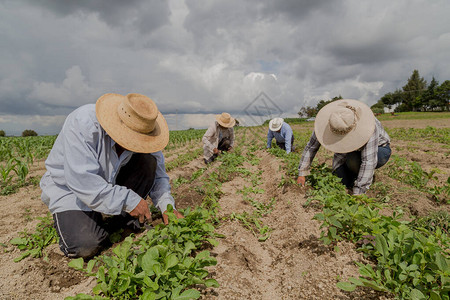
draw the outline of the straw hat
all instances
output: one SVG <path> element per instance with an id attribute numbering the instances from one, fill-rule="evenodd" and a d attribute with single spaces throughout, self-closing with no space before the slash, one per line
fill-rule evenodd
<path id="1" fill-rule="evenodd" d="M 235 124 L 235 119 L 230 116 L 230 114 L 224 112 L 224 113 L 216 115 L 216 120 L 220 125 L 224 127 L 229 128 L 233 127 Z"/>
<path id="2" fill-rule="evenodd" d="M 273 118 L 269 123 L 269 129 L 272 131 L 276 131 L 280 130 L 283 124 L 284 120 L 283 118 Z"/>
<path id="3" fill-rule="evenodd" d="M 356 100 L 346 99 L 341 99 L 330 103 L 323 107 L 318 113 L 315 120 L 314 130 L 318 140 L 322 146 L 331 151 L 337 153 L 348 153 L 357 150 L 367 143 L 374 132 L 375 128 L 375 118 L 373 113 L 369 107 L 364 103 Z"/>
<path id="4" fill-rule="evenodd" d="M 96 115 L 99 122 L 102 127 L 113 140 L 121 146 L 130 151 L 140 153 L 150 153 L 159 151 L 165 148 L 169 140 L 169 131 L 167 123 L 154 102 L 149 98 L 140 94 L 129 94 L 125 96 L 118 94 L 109 93 L 101 96 L 96 103 Z"/>

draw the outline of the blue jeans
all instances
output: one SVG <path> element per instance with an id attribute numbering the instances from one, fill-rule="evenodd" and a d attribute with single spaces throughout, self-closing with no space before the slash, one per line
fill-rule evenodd
<path id="1" fill-rule="evenodd" d="M 342 179 L 342 183 L 349 189 L 353 188 L 354 182 L 358 176 L 361 163 L 361 151 L 354 151 L 346 155 L 346 160 L 344 164 L 337 168 L 334 172 L 338 177 Z M 378 148 L 378 154 L 377 152 L 378 161 L 376 166 L 376 170 L 387 163 L 391 155 L 391 150 L 389 144 Z"/>

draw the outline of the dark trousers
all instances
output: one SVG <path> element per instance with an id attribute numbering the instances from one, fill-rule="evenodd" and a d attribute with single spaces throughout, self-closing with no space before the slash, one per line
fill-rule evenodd
<path id="1" fill-rule="evenodd" d="M 285 143 L 285 142 L 278 143 L 280 142 L 276 141 L 277 146 L 284 150 L 286 150 Z M 292 153 L 295 149 L 294 148 L 294 135 L 292 135 L 291 140 L 291 151 Z"/>
<path id="2" fill-rule="evenodd" d="M 218 148 L 216 148 L 220 151 L 228 151 L 231 147 L 231 141 L 229 137 L 225 137 L 220 140 L 218 144 Z"/>
<path id="3" fill-rule="evenodd" d="M 359 173 L 361 162 L 361 151 L 354 151 L 346 155 L 346 160 L 344 164 L 339 167 L 334 171 L 335 175 L 341 178 L 342 183 L 349 189 L 353 188 L 356 179 Z M 391 150 L 389 144 L 385 146 L 378 147 L 378 151 L 377 156 L 378 160 L 376 170 L 386 164 L 389 159 L 391 154 Z"/>
<path id="4" fill-rule="evenodd" d="M 93 211 L 85 211 L 71 210 L 53 214 L 54 224 L 59 236 L 59 242 L 60 248 L 65 255 L 69 257 L 79 257 L 88 258 L 98 253 L 101 249 L 110 246 L 109 234 L 121 228 L 129 228 L 132 230 L 136 230 L 140 229 L 140 225 L 137 219 L 133 218 L 127 213 L 123 211 L 122 215 L 110 217 L 106 223 L 101 213 Z M 124 186 L 134 191 L 144 199 L 146 198 L 153 184 L 155 178 L 157 162 L 155 157 L 150 154 L 145 154 L 135 153 L 127 164 L 120 169 L 116 181 L 116 185 Z"/>
<path id="5" fill-rule="evenodd" d="M 224 137 L 226 138 L 223 138 L 219 141 L 217 149 L 222 152 L 227 151 L 229 151 L 231 147 L 231 141 L 229 137 Z M 213 154 L 207 161 L 205 158 L 205 163 L 207 164 L 213 162 L 218 156 L 218 154 Z"/>

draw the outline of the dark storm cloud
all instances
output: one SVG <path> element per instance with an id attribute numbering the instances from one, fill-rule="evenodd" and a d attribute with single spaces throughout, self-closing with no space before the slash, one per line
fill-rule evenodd
<path id="1" fill-rule="evenodd" d="M 297 22 L 303 18 L 316 12 L 320 10 L 327 12 L 331 12 L 339 5 L 339 1 L 319 0 L 305 0 L 301 1 L 297 0 L 291 0 L 273 1 L 267 0 L 269 1 L 264 1 L 261 5 L 261 10 L 262 14 L 270 18 L 274 16 L 287 17 L 293 22 Z M 255 4 L 259 3 L 255 0 Z"/>
<path id="2" fill-rule="evenodd" d="M 72 111 L 80 105 L 74 103 L 74 105 L 62 105 L 46 104 L 29 99 L 25 99 L 18 97 L 14 98 L 3 98 L 0 103 L 1 105 L 1 115 L 11 114 L 22 115 L 40 115 L 45 116 L 62 115 L 66 115 Z"/>
<path id="3" fill-rule="evenodd" d="M 385 93 L 402 87 L 413 70 L 418 69 L 428 82 L 433 76 L 441 82 L 450 78 L 450 72 L 445 63 L 450 60 L 450 20 L 447 16 L 450 6 L 448 0 L 427 1 L 423 0 L 373 1 L 343 0 L 332 1 L 316 0 L 245 1 L 141 0 L 60 1 L 52 0 L 0 0 L 0 124 L 1 128 L 14 128 L 14 123 L 26 118 L 30 124 L 48 131 L 52 128 L 57 132 L 65 116 L 74 108 L 87 103 L 93 103 L 102 93 L 113 92 L 123 94 L 134 92 L 145 94 L 154 99 L 162 113 L 174 115 L 191 114 L 183 119 L 187 128 L 209 123 L 207 119 L 191 113 L 219 113 L 225 110 L 237 115 L 263 91 L 288 115 L 294 115 L 303 105 L 314 105 L 320 100 L 340 95 L 361 100 L 371 105 Z"/>
<path id="4" fill-rule="evenodd" d="M 72 14 L 85 13 L 95 13 L 109 25 L 114 27 L 128 25 L 136 26 L 143 33 L 150 32 L 168 23 L 168 18 L 170 13 L 168 1 L 160 0 L 94 0 L 96 1 L 88 0 L 67 1 L 53 0 L 29 0 L 28 2 L 33 5 L 38 6 L 53 12 L 61 16 L 67 16 Z"/>

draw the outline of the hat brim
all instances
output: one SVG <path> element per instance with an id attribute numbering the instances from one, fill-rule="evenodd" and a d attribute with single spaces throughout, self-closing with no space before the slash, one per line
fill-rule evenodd
<path id="1" fill-rule="evenodd" d="M 340 99 L 332 102 L 323 107 L 318 113 L 315 120 L 314 129 L 317 138 L 321 145 L 327 149 L 335 153 L 348 153 L 357 150 L 366 144 L 374 132 L 375 128 L 375 118 L 371 109 L 364 103 L 356 100 L 348 99 Z M 360 117 L 352 131 L 344 135 L 341 135 L 333 133 L 330 128 L 329 121 L 330 115 L 337 109 L 339 104 L 344 102 L 347 102 L 347 104 L 360 109 Z"/>
<path id="2" fill-rule="evenodd" d="M 117 94 L 105 94 L 98 99 L 96 103 L 96 116 L 101 126 L 114 141 L 127 150 L 138 153 L 151 153 L 163 150 L 167 145 L 169 141 L 169 131 L 167 123 L 163 116 L 159 111 L 156 120 L 154 130 L 148 134 L 143 134 L 135 131 L 126 126 L 119 117 L 118 111 L 118 107 L 125 97 L 125 96 Z"/>
<path id="3" fill-rule="evenodd" d="M 235 124 L 235 119 L 231 117 L 229 123 L 225 123 L 220 120 L 221 115 L 219 114 L 217 115 L 216 116 L 216 120 L 220 125 L 224 127 L 229 128 L 233 127 Z"/>
<path id="4" fill-rule="evenodd" d="M 279 126 L 275 127 L 271 124 L 270 123 L 269 129 L 272 131 L 277 131 L 281 129 L 282 125 L 281 123 Z"/>
<path id="5" fill-rule="evenodd" d="M 281 129 L 284 122 L 284 119 L 282 118 L 275 118 L 271 120 L 270 119 L 269 125 L 269 129 L 272 131 L 277 131 Z M 275 120 L 279 120 L 280 121 L 279 126 L 274 126 L 274 124 L 273 124 Z"/>

